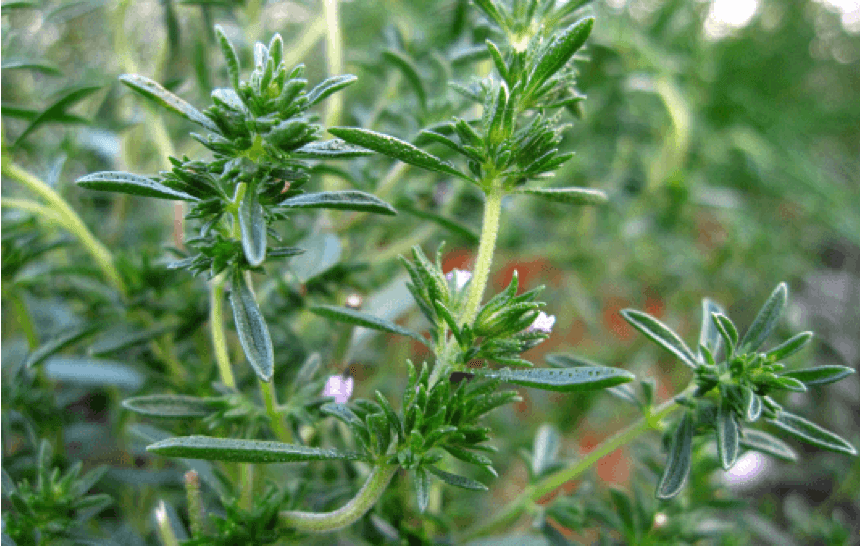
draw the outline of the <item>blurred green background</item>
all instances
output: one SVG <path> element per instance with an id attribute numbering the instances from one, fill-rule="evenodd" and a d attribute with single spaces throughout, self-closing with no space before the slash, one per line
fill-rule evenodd
<path id="1" fill-rule="evenodd" d="M 860 4 L 854 0 L 667 1 L 614 0 L 590 5 L 598 20 L 579 66 L 579 89 L 589 97 L 565 134 L 564 146 L 578 153 L 547 185 L 595 187 L 610 194 L 608 207 L 576 210 L 526 199 L 506 202 L 491 288 L 503 288 L 516 268 L 525 289 L 545 283 L 546 311 L 558 318 L 551 339 L 524 356 L 539 364 L 546 353 L 568 351 L 655 378 L 663 399 L 687 383 L 689 373 L 625 324 L 617 312 L 627 306 L 647 310 L 690 338 L 697 332 L 701 297 L 718 300 L 743 329 L 779 280 L 790 283 L 790 307 L 777 338 L 808 328 L 816 331 L 815 345 L 790 363 L 860 365 Z M 134 420 L 117 403 L 129 392 L 191 392 L 215 379 L 205 323 L 208 310 L 204 281 L 164 269 L 165 246 L 182 242 L 173 204 L 82 191 L 70 182 L 96 170 L 125 170 L 146 175 L 168 167 L 167 155 L 199 157 L 204 149 L 187 135 L 191 126 L 133 95 L 116 80 L 121 73 L 143 73 L 201 108 L 227 79 L 211 26 L 221 23 L 250 65 L 252 43 L 280 31 L 293 63 L 305 62 L 311 84 L 326 77 L 333 64 L 320 2 L 135 1 L 5 2 L 2 8 L 2 157 L 35 173 L 65 197 L 99 239 L 110 247 L 140 300 L 124 310 L 77 245 L 49 222 L 3 204 L 3 467 L 15 478 L 26 476 L 38 437 L 55 437 L 66 460 L 113 466 L 102 486 L 117 502 L 99 520 L 107 537 L 127 527 L 152 540 L 146 517 L 160 487 L 182 493 L 169 464 L 146 457 L 128 430 Z M 394 258 L 416 243 L 432 254 L 444 239 L 444 268 L 469 268 L 475 244 L 467 234 L 480 226 L 479 193 L 413 168 L 399 171 L 379 157 L 319 169 L 318 188 L 323 176 L 378 194 L 402 209 L 398 218 L 361 218 L 348 230 L 349 218 L 298 216 L 280 235 L 311 249 L 307 257 L 270 272 L 260 300 L 278 347 L 278 373 L 284 379 L 313 350 L 328 356 L 335 331 L 302 309 L 304 295 L 343 302 L 351 292 L 363 295 L 365 311 L 420 324 L 399 282 L 403 272 Z M 445 83 L 486 76 L 491 65 L 476 52 L 489 30 L 464 1 L 419 2 L 362 0 L 340 3 L 344 71 L 358 75 L 360 81 L 342 94 L 343 110 L 321 111 L 327 122 L 367 127 L 411 140 L 423 126 L 469 111 Z M 750 502 L 748 509 L 713 512 L 716 519 L 739 523 L 725 540 L 756 544 L 847 544 L 860 542 L 860 461 L 794 445 L 804 455 L 797 466 L 770 461 L 763 474 L 735 490 Z M 468 520 L 517 493 L 526 481 L 526 464 L 510 454 L 530 446 L 539 423 L 552 422 L 564 433 L 563 455 L 574 457 L 635 418 L 635 411 L 609 395 L 555 396 L 523 390 L 524 402 L 494 414 L 500 475 L 487 495 L 465 494 L 445 499 Z M 184 373 L 177 375 L 144 344 L 128 345 L 108 354 L 125 365 L 123 384 L 94 384 L 47 375 L 26 386 L 9 381 L 31 338 L 44 342 L 64 328 L 99 315 L 116 317 L 126 332 L 140 332 L 144 313 L 158 326 L 168 324 Z M 420 349 L 396 338 L 355 336 L 348 363 L 326 361 L 333 373 L 347 363 L 358 381 L 357 395 L 400 393 L 406 357 L 421 361 Z M 859 445 L 860 381 L 855 377 L 783 402 Z M 593 481 L 624 486 L 648 478 L 638 446 L 613 454 L 598 465 Z M 410 76 L 391 60 L 391 51 L 414 62 L 428 98 L 423 102 Z M 3 199 L 33 198 L 26 190 L 4 176 Z M 424 218 L 440 213 L 462 225 L 452 230 Z M 72 348 L 67 356 L 91 355 L 98 338 Z M 29 314 L 36 330 L 28 333 L 20 314 Z M 59 245 L 34 254 L 39 243 Z"/>

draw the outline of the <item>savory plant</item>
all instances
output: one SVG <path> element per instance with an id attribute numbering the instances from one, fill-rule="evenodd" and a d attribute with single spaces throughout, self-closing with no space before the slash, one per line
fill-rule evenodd
<path id="1" fill-rule="evenodd" d="M 730 469 L 746 449 L 794 462 L 799 457 L 785 442 L 756 426 L 762 424 L 825 450 L 856 456 L 856 448 L 843 438 L 784 408 L 773 396 L 778 391 L 800 392 L 846 378 L 854 369 L 835 365 L 792 370 L 780 362 L 807 346 L 813 334 L 805 331 L 765 351 L 788 300 L 785 282 L 775 288 L 743 337 L 718 303 L 704 299 L 699 337 L 693 350 L 668 326 L 648 313 L 624 308 L 622 318 L 693 371 L 689 387 L 658 405 L 653 380 L 637 381 L 631 372 L 562 353 L 547 356 L 548 367 L 535 367 L 526 353 L 551 337 L 556 318 L 542 311 L 541 287 L 521 291 L 516 270 L 505 289 L 486 295 L 507 200 L 538 198 L 561 207 L 600 206 L 609 198 L 594 188 L 546 186 L 554 172 L 574 156 L 562 142 L 585 97 L 576 90 L 576 64 L 595 23 L 578 2 L 474 0 L 487 27 L 485 40 L 467 54 L 490 62 L 492 75 L 452 86 L 458 96 L 433 99 L 411 53 L 390 48 L 382 55 L 412 87 L 417 108 L 413 118 L 420 128 L 412 142 L 357 126 L 324 126 L 315 110 L 358 79 L 338 74 L 311 85 L 304 65 L 288 66 L 282 36 L 254 45 L 252 69 L 242 67 L 242 56 L 220 26 L 214 26 L 230 85 L 211 91 L 212 105 L 201 110 L 144 75 L 124 74 L 120 82 L 199 127 L 192 137 L 208 151 L 202 158 L 170 157 L 171 169 L 149 176 L 116 171 L 97 172 L 77 179 L 80 188 L 182 202 L 182 228 L 195 234 L 169 250 L 175 259 L 164 268 L 206 279 L 210 297 L 188 305 L 205 308 L 212 345 L 196 356 L 199 365 L 217 364 L 217 381 L 208 388 L 199 373 L 180 375 L 160 392 L 125 398 L 124 410 L 168 424 L 166 429 L 139 425 L 135 434 L 147 441 L 147 453 L 192 468 L 185 476 L 188 532 L 162 502 L 155 511 L 156 531 L 164 544 L 260 544 L 297 540 L 351 526 L 376 506 L 398 501 L 390 486 L 398 472 L 410 475 L 418 513 L 439 511 L 438 482 L 470 491 L 488 490 L 461 462 L 496 476 L 489 412 L 523 398 L 507 385 L 567 393 L 604 389 L 639 408 L 643 416 L 574 463 L 556 460 L 560 433 L 548 424 L 538 431 L 530 459 L 530 484 L 504 506 L 466 530 L 448 522 L 415 530 L 373 515 L 368 541 L 380 535 L 404 542 L 465 541 L 508 530 L 527 512 L 550 540 L 565 540 L 546 517 L 574 532 L 598 525 L 611 529 L 632 545 L 668 537 L 695 542 L 697 530 L 684 526 L 695 510 L 671 504 L 687 483 L 712 470 L 704 446 L 714 439 L 719 467 Z M 408 278 L 406 288 L 424 321 L 418 330 L 361 310 L 361 302 L 341 298 L 343 291 L 360 272 L 343 269 L 324 279 L 288 286 L 281 260 L 306 253 L 303 236 L 333 222 L 354 230 L 366 213 L 393 218 L 401 208 L 420 216 L 413 204 L 399 198 L 393 205 L 373 193 L 408 168 L 432 175 L 421 180 L 457 195 L 454 184 L 484 196 L 473 269 L 444 271 L 441 247 L 431 260 L 417 243 L 399 261 Z M 86 494 L 105 470 L 49 477 L 50 447 L 43 439 L 37 484 L 13 483 L 4 469 L 4 492 L 14 511 L 4 519 L 4 535 L 22 544 L 75 536 L 110 499 Z M 592 467 L 599 459 L 651 430 L 663 432 L 666 457 L 656 481 L 656 501 L 612 489 L 610 507 L 568 495 L 542 506 L 538 502 Z M 354 327 L 392 334 L 425 352 L 426 361 L 385 362 L 407 378 L 401 395 L 393 400 L 377 390 L 369 400 L 352 397 L 357 379 L 332 369 L 344 365 Z M 332 325 L 331 354 L 291 355 L 281 312 L 265 309 L 273 293 L 289 301 L 288 317 L 311 313 Z M 116 271 L 105 248 L 88 244 L 125 302 L 144 301 L 151 293 L 141 266 L 136 275 Z M 17 372 L 21 386 L 48 356 L 93 335 L 99 328 L 76 329 L 30 353 Z M 350 171 L 328 162 L 373 161 L 374 153 L 396 161 L 384 180 L 366 167 L 352 189 L 339 189 L 333 178 L 351 179 Z M 42 242 L 4 250 L 4 273 L 55 247 Z M 364 484 L 336 508 L 321 489 L 332 473 L 343 476 L 338 485 Z M 143 336 L 167 362 L 179 361 L 159 335 L 160 316 L 155 309 L 146 316 L 151 335 Z M 224 293 L 228 291 L 236 339 L 251 372 L 239 368 L 230 327 L 223 322 Z M 314 462 L 328 470 L 257 470 L 259 465 Z M 470 229 L 433 212 L 423 216 L 469 238 Z M 60 218 L 87 243 L 74 212 L 64 203 Z M 657 501 L 676 508 L 670 527 L 658 524 Z M 216 493 L 218 508 L 201 491 L 201 482 Z M 3 165 L 8 175 L 25 180 L 27 174 Z M 326 190 L 309 190 L 322 177 Z"/>

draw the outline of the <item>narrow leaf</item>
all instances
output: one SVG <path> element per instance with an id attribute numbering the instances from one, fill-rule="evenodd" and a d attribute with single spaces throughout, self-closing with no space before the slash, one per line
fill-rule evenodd
<path id="1" fill-rule="evenodd" d="M 784 282 L 779 284 L 762 307 L 751 325 L 740 342 L 740 346 L 746 351 L 750 352 L 758 350 L 775 327 L 787 300 L 787 286 Z"/>
<path id="2" fill-rule="evenodd" d="M 656 496 L 660 499 L 670 499 L 677 495 L 684 485 L 690 472 L 691 462 L 691 452 L 693 433 L 693 423 L 689 412 L 685 412 L 674 433 L 665 468 L 658 485 Z"/>
<path id="3" fill-rule="evenodd" d="M 164 394 L 166 395 L 154 395 L 135 397 L 123 400 L 122 404 L 126 409 L 145 416 L 164 418 L 195 418 L 204 417 L 226 408 L 226 401 L 220 397 L 209 397 L 205 398 L 190 396 Z"/>
<path id="4" fill-rule="evenodd" d="M 585 42 L 591 32 L 594 22 L 594 17 L 588 17 L 576 22 L 558 34 L 553 36 L 549 45 L 537 61 L 529 76 L 529 87 L 534 90 L 561 69 Z"/>
<path id="5" fill-rule="evenodd" d="M 297 157 L 309 159 L 342 159 L 360 157 L 371 155 L 372 151 L 356 146 L 351 145 L 342 140 L 337 138 L 323 141 L 316 141 L 308 143 L 292 151 L 293 155 Z"/>
<path id="6" fill-rule="evenodd" d="M 497 379 L 509 383 L 546 390 L 565 392 L 590 390 L 607 388 L 631 381 L 636 378 L 633 374 L 623 369 L 600 366 L 585 366 L 573 368 L 503 369 L 499 370 L 481 369 L 472 370 L 475 375 L 491 379 Z"/>
<path id="7" fill-rule="evenodd" d="M 621 311 L 622 316 L 635 328 L 674 354 L 690 367 L 694 369 L 698 368 L 698 361 L 696 357 L 681 339 L 669 328 L 664 324 L 655 318 L 643 312 L 631 309 L 625 309 Z"/>
<path id="8" fill-rule="evenodd" d="M 719 350 L 721 338 L 719 330 L 714 323 L 711 317 L 713 313 L 723 313 L 719 305 L 709 299 L 705 298 L 702 302 L 702 319 L 699 340 L 699 345 L 707 348 L 715 358 Z M 699 357 L 699 361 L 704 362 L 703 356 L 700 350 Z"/>
<path id="9" fill-rule="evenodd" d="M 27 69 L 49 75 L 61 75 L 60 69 L 56 66 L 47 62 L 38 60 L 18 59 L 2 59 L 2 70 L 21 69 Z"/>
<path id="10" fill-rule="evenodd" d="M 232 280 L 231 301 L 234 319 L 239 339 L 248 360 L 262 381 L 270 381 L 273 374 L 274 364 L 273 347 L 268 328 L 252 293 L 241 271 L 235 269 Z"/>
<path id="11" fill-rule="evenodd" d="M 771 455 L 779 459 L 789 462 L 795 462 L 797 458 L 796 452 L 781 440 L 763 431 L 752 429 L 744 429 L 741 437 L 739 441 L 742 447 Z"/>
<path id="12" fill-rule="evenodd" d="M 397 211 L 392 206 L 371 194 L 355 190 L 343 190 L 341 191 L 328 191 L 304 194 L 293 197 L 279 203 L 279 207 L 292 208 L 320 208 L 348 210 L 391 215 L 396 215 Z"/>
<path id="13" fill-rule="evenodd" d="M 558 429 L 551 424 L 545 423 L 539 427 L 534 439 L 531 464 L 532 468 L 532 475 L 539 476 L 556 462 L 560 446 L 560 435 Z"/>
<path id="14" fill-rule="evenodd" d="M 232 44 L 226 36 L 221 25 L 215 25 L 215 32 L 223 55 L 227 64 L 229 80 L 234 90 L 238 91 L 239 87 L 240 69 L 240 65 L 238 57 Z"/>
<path id="15" fill-rule="evenodd" d="M 76 184 L 85 188 L 100 191 L 107 191 L 161 199 L 191 201 L 199 201 L 199 199 L 184 192 L 175 190 L 152 179 L 130 173 L 113 171 L 105 171 L 87 175 L 76 180 Z"/>
<path id="16" fill-rule="evenodd" d="M 487 491 L 489 488 L 480 482 L 458 475 L 446 472 L 441 470 L 432 465 L 425 468 L 442 481 L 449 485 L 465 489 L 476 491 Z"/>
<path id="17" fill-rule="evenodd" d="M 838 365 L 825 365 L 812 368 L 791 371 L 783 374 L 779 377 L 788 378 L 792 378 L 801 382 L 808 386 L 818 386 L 836 382 L 855 372 L 854 368 Z"/>
<path id="18" fill-rule="evenodd" d="M 796 353 L 806 346 L 813 337 L 813 332 L 807 331 L 795 335 L 778 346 L 772 349 L 766 353 L 766 356 L 774 360 L 782 360 Z"/>
<path id="19" fill-rule="evenodd" d="M 762 404 L 761 397 L 750 388 L 745 386 L 741 387 L 745 411 L 745 419 L 750 422 L 755 422 L 760 416 L 762 408 Z"/>
<path id="20" fill-rule="evenodd" d="M 14 142 L 12 146 L 15 147 L 30 134 L 43 124 L 53 122 L 77 122 L 86 121 L 81 118 L 65 113 L 66 110 L 87 96 L 102 88 L 99 86 L 87 86 L 78 89 L 72 90 L 36 116 Z"/>
<path id="21" fill-rule="evenodd" d="M 45 359 L 71 345 L 89 335 L 95 332 L 98 328 L 94 326 L 89 326 L 85 327 L 75 327 L 67 330 L 57 335 L 50 340 L 36 348 L 34 351 L 29 354 L 24 362 L 24 367 L 31 367 L 42 363 Z"/>
<path id="22" fill-rule="evenodd" d="M 739 428 L 732 408 L 729 402 L 726 398 L 722 398 L 720 404 L 717 416 L 717 442 L 718 452 L 723 469 L 727 470 L 732 467 L 735 463 L 739 454 Z"/>
<path id="23" fill-rule="evenodd" d="M 856 449 L 843 438 L 801 417 L 785 411 L 780 411 L 776 419 L 769 419 L 768 422 L 801 440 L 826 450 L 853 455 L 857 454 Z"/>
<path id="24" fill-rule="evenodd" d="M 323 460 L 364 460 L 363 456 L 357 453 L 287 444 L 273 441 L 248 440 L 210 437 L 204 436 L 186 436 L 169 438 L 147 446 L 147 450 L 162 456 L 177 457 L 192 459 L 217 460 L 236 462 L 263 463 L 278 463 Z"/>
<path id="25" fill-rule="evenodd" d="M 330 133 L 348 142 L 377 152 L 401 161 L 433 171 L 442 172 L 466 180 L 471 181 L 470 177 L 460 172 L 449 164 L 409 143 L 391 136 L 364 129 L 345 127 L 335 127 L 327 129 Z"/>
<path id="26" fill-rule="evenodd" d="M 417 467 L 414 472 L 414 478 L 418 507 L 420 512 L 424 513 L 428 505 L 430 489 L 429 478 L 426 471 L 423 467 Z"/>
<path id="27" fill-rule="evenodd" d="M 412 87 L 416 94 L 420 107 L 425 108 L 427 101 L 427 95 L 416 66 L 413 61 L 397 51 L 390 49 L 382 53 L 383 58 L 398 68 L 403 75 Z"/>
<path id="28" fill-rule="evenodd" d="M 472 229 L 461 223 L 454 220 L 433 212 L 419 209 L 407 203 L 398 203 L 397 208 L 400 212 L 410 214 L 419 218 L 433 222 L 464 239 L 468 242 L 476 244 L 480 241 L 479 236 Z"/>
<path id="29" fill-rule="evenodd" d="M 428 345 L 427 340 L 417 333 L 402 327 L 390 321 L 357 311 L 352 309 L 327 305 L 320 305 L 309 308 L 310 311 L 320 316 L 330 319 L 372 329 L 406 336 Z"/>
<path id="30" fill-rule="evenodd" d="M 124 74 L 119 77 L 121 82 L 143 96 L 149 98 L 189 120 L 200 125 L 214 133 L 219 133 L 219 129 L 212 120 L 184 100 L 175 95 L 153 80 L 137 74 Z"/>
<path id="31" fill-rule="evenodd" d="M 266 225 L 263 208 L 259 200 L 256 183 L 250 183 L 240 203 L 238 213 L 243 251 L 246 259 L 251 266 L 256 267 L 261 265 L 265 261 L 267 240 Z"/>
<path id="32" fill-rule="evenodd" d="M 357 81 L 357 77 L 350 74 L 346 74 L 329 78 L 320 83 L 307 93 L 308 106 L 312 106 L 323 100 L 334 93 Z"/>
<path id="33" fill-rule="evenodd" d="M 773 386 L 794 392 L 806 392 L 807 389 L 803 382 L 800 381 L 791 377 L 783 376 L 778 376 L 773 382 Z"/>
<path id="34" fill-rule="evenodd" d="M 733 357 L 738 343 L 738 332 L 732 321 L 725 315 L 721 313 L 712 313 L 711 318 L 712 322 L 719 332 L 726 345 L 726 357 L 729 358 Z"/>
<path id="35" fill-rule="evenodd" d="M 604 191 L 584 188 L 569 187 L 571 188 L 523 188 L 515 190 L 514 194 L 537 196 L 554 202 L 575 205 L 598 205 L 609 201 Z"/>

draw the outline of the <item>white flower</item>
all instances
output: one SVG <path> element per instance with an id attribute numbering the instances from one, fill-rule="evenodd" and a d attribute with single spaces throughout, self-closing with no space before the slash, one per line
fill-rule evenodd
<path id="1" fill-rule="evenodd" d="M 556 320 L 556 318 L 541 311 L 534 321 L 526 330 L 528 332 L 532 332 L 539 331 L 547 334 L 551 333 L 554 324 Z"/>
<path id="2" fill-rule="evenodd" d="M 354 383 L 353 377 L 345 377 L 342 375 L 333 375 L 328 378 L 325 384 L 322 394 L 323 397 L 333 397 L 338 404 L 345 404 L 349 399 L 353 391 Z"/>
<path id="3" fill-rule="evenodd" d="M 446 274 L 446 280 L 454 282 L 456 291 L 462 290 L 465 285 L 469 282 L 472 276 L 471 272 L 463 270 L 457 269 L 453 269 Z"/>

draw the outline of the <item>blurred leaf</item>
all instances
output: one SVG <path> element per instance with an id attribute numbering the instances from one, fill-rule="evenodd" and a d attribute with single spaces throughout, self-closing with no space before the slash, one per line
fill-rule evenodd
<path id="1" fill-rule="evenodd" d="M 61 333 L 55 334 L 53 338 L 47 342 L 41 345 L 28 355 L 24 363 L 24 367 L 31 367 L 42 363 L 45 359 L 93 333 L 100 328 L 97 326 L 92 325 L 84 327 L 73 327 Z"/>
<path id="2" fill-rule="evenodd" d="M 791 378 L 801 382 L 808 386 L 818 386 L 836 382 L 854 373 L 854 369 L 849 367 L 838 365 L 826 365 L 813 368 L 809 368 L 787 372 L 781 375 L 782 378 Z"/>
<path id="3" fill-rule="evenodd" d="M 685 411 L 673 435 L 665 467 L 657 488 L 656 498 L 667 500 L 672 498 L 678 494 L 684 485 L 690 472 L 691 462 L 691 450 L 693 434 L 693 423 L 690 413 Z"/>
<path id="4" fill-rule="evenodd" d="M 4 70 L 27 69 L 49 75 L 60 75 L 61 73 L 60 69 L 54 65 L 45 61 L 21 59 L 3 59 L 1 68 Z M 6 4 L 2 5 L 5 9 Z"/>
<path id="5" fill-rule="evenodd" d="M 790 462 L 797 462 L 797 455 L 790 447 L 781 440 L 765 432 L 754 429 L 745 428 L 739 441 L 741 446 L 746 448 L 768 454 L 785 461 Z"/>
<path id="6" fill-rule="evenodd" d="M 83 118 L 71 117 L 64 111 L 93 93 L 101 89 L 101 86 L 85 86 L 71 91 L 67 93 L 35 117 L 24 131 L 18 137 L 12 145 L 14 148 L 31 133 L 44 123 L 59 122 L 68 123 L 71 119 L 78 120 Z"/>
<path id="7" fill-rule="evenodd" d="M 187 418 L 198 418 L 207 416 L 225 408 L 227 404 L 226 399 L 219 397 L 211 397 L 205 398 L 189 396 L 165 394 L 135 397 L 126 399 L 121 403 L 126 409 L 145 416 L 174 419 Z"/>
<path id="8" fill-rule="evenodd" d="M 585 188 L 518 188 L 511 193 L 516 194 L 537 196 L 558 203 L 577 205 L 597 205 L 605 203 L 608 199 L 604 191 Z"/>
<path id="9" fill-rule="evenodd" d="M 407 203 L 397 203 L 397 210 L 435 223 L 466 240 L 467 243 L 476 244 L 480 241 L 477 233 L 470 228 L 456 221 L 430 211 L 421 210 Z"/>
<path id="10" fill-rule="evenodd" d="M 302 255 L 291 261 L 290 268 L 300 283 L 305 283 L 334 267 L 339 262 L 341 255 L 341 245 L 340 240 L 335 234 L 316 233 L 299 242 L 296 247 L 306 249 Z"/>
<path id="11" fill-rule="evenodd" d="M 430 487 L 429 480 L 426 470 L 422 467 L 417 467 L 414 472 L 414 480 L 418 507 L 420 514 L 425 512 L 429 502 Z"/>
<path id="12" fill-rule="evenodd" d="M 356 453 L 294 445 L 271 441 L 247 440 L 198 436 L 186 436 L 169 438 L 147 446 L 148 451 L 164 456 L 197 459 L 255 463 L 275 463 L 300 462 L 318 460 L 365 460 L 360 454 Z"/>
<path id="13" fill-rule="evenodd" d="M 143 386 L 145 379 L 141 373 L 130 366 L 119 362 L 81 357 L 61 357 L 55 356 L 48 359 L 42 366 L 46 376 L 52 380 L 99 387 L 106 386 L 113 386 L 129 390 L 135 390 Z"/>
<path id="14" fill-rule="evenodd" d="M 326 305 L 320 305 L 309 308 L 310 311 L 322 317 L 363 327 L 386 332 L 407 336 L 429 346 L 427 340 L 417 333 L 402 327 L 390 321 L 370 315 L 348 308 Z"/>
<path id="15" fill-rule="evenodd" d="M 461 476 L 443 471 L 429 464 L 426 469 L 447 484 L 452 486 L 475 491 L 487 491 L 488 489 L 485 485 L 477 481 Z"/>
<path id="16" fill-rule="evenodd" d="M 427 94 L 417 68 L 412 60 L 396 50 L 390 49 L 382 52 L 382 57 L 387 61 L 397 67 L 412 87 L 418 99 L 419 105 L 422 109 L 426 107 L 427 101 Z"/>

